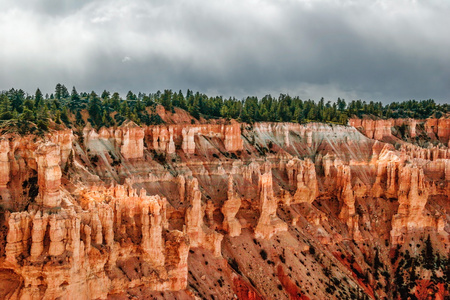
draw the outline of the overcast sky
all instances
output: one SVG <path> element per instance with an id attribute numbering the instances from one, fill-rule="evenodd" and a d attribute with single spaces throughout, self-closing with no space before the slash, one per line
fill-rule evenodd
<path id="1" fill-rule="evenodd" d="M 442 103 L 450 103 L 450 1 L 446 0 L 233 0 L 189 0 L 183 1 L 161 0 L 123 0 L 0 0 L 0 89 L 21 88 L 33 94 L 38 86 L 44 93 L 53 93 L 56 83 L 60 82 L 70 89 L 74 86 L 80 91 L 118 91 L 124 96 L 128 90 L 147 93 L 165 89 L 198 91 L 213 95 L 234 96 L 240 98 L 246 96 L 284 93 L 317 100 L 322 96 L 333 101 L 338 98 L 371 100 L 387 102 L 414 99 L 434 99 Z"/>

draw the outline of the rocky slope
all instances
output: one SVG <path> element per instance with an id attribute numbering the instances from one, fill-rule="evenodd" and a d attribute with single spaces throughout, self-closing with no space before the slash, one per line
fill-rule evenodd
<path id="1" fill-rule="evenodd" d="M 44 137 L 4 135 L 0 138 L 0 226 L 0 299 L 7 299 L 381 299 L 424 299 L 431 294 L 435 300 L 449 297 L 450 170 L 449 123 L 446 119 L 424 120 L 350 120 L 350 126 L 280 123 L 177 124 L 141 127 L 129 122 L 117 128 L 103 128 L 97 131 L 87 126 L 76 135 L 72 130 L 54 131 Z"/>

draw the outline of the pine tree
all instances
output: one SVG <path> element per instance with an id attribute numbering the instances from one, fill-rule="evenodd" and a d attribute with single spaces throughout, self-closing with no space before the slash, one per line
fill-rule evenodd
<path id="1" fill-rule="evenodd" d="M 11 107 L 10 103 L 10 99 L 8 97 L 5 93 L 1 93 L 3 94 L 0 94 L 0 119 L 3 120 L 8 120 L 12 118 Z"/>
<path id="2" fill-rule="evenodd" d="M 128 116 L 130 112 L 130 109 L 128 105 L 128 101 L 123 101 L 120 105 L 119 111 L 121 115 L 126 116 Z"/>
<path id="3" fill-rule="evenodd" d="M 68 110 L 66 106 L 64 106 L 61 113 L 61 119 L 67 126 L 69 123 Z"/>
<path id="4" fill-rule="evenodd" d="M 32 122 L 35 118 L 33 112 L 34 111 L 32 111 L 26 107 L 24 107 L 23 112 L 20 116 L 19 119 Z"/>
<path id="5" fill-rule="evenodd" d="M 136 100 L 137 98 L 135 94 L 131 91 L 129 91 L 126 96 L 126 99 L 129 100 Z"/>
<path id="6" fill-rule="evenodd" d="M 83 126 L 85 122 L 84 121 L 80 112 L 80 110 L 77 110 L 76 113 L 76 124 L 79 126 Z"/>
<path id="7" fill-rule="evenodd" d="M 25 93 L 22 89 L 16 90 L 13 88 L 8 92 L 13 112 L 15 109 L 18 113 L 22 113 L 23 109 L 23 104 L 25 96 Z"/>
<path id="8" fill-rule="evenodd" d="M 71 97 L 71 101 L 74 102 L 78 102 L 80 99 L 80 97 L 74 85 L 72 90 Z"/>
<path id="9" fill-rule="evenodd" d="M 430 235 L 428 235 L 428 237 L 425 243 L 424 264 L 424 268 L 431 270 L 434 268 L 434 264 L 435 258 L 433 251 L 433 247 L 431 242 Z"/>
<path id="10" fill-rule="evenodd" d="M 70 110 L 75 111 L 77 107 L 78 103 L 80 100 L 80 96 L 77 91 L 74 85 L 71 94 L 70 101 L 68 105 Z"/>
<path id="11" fill-rule="evenodd" d="M 119 93 L 115 92 L 112 96 L 111 98 L 111 102 L 112 106 L 115 111 L 119 111 L 120 107 L 120 98 Z"/>
<path id="12" fill-rule="evenodd" d="M 170 111 L 172 108 L 172 91 L 170 90 L 164 90 L 164 92 L 161 97 L 161 103 L 164 107 L 166 110 Z"/>
<path id="13" fill-rule="evenodd" d="M 61 88 L 61 97 L 65 99 L 69 97 L 70 95 L 66 87 L 64 86 L 66 85 L 62 85 Z"/>
<path id="14" fill-rule="evenodd" d="M 109 99 L 110 95 L 110 92 L 105 90 L 102 92 L 101 98 L 105 100 L 108 99 Z"/>
<path id="15" fill-rule="evenodd" d="M 186 110 L 187 109 L 186 102 L 186 101 L 183 94 L 181 90 L 179 90 L 178 95 L 178 97 L 179 107 Z"/>
<path id="16" fill-rule="evenodd" d="M 62 95 L 62 85 L 59 83 L 58 83 L 55 88 L 55 98 L 59 100 L 61 99 Z"/>
<path id="17" fill-rule="evenodd" d="M 91 118 L 95 125 L 100 126 L 102 123 L 102 117 L 103 115 L 101 102 L 97 95 L 93 90 L 90 95 L 90 99 L 88 107 L 89 114 Z"/>
<path id="18" fill-rule="evenodd" d="M 193 101 L 192 105 L 189 108 L 189 112 L 194 118 L 198 119 L 200 116 L 200 111 L 199 107 L 198 98 L 196 97 L 191 97 L 194 98 Z"/>
<path id="19" fill-rule="evenodd" d="M 55 115 L 54 120 L 56 124 L 61 124 L 61 110 L 60 112 L 59 110 L 55 112 Z"/>
<path id="20" fill-rule="evenodd" d="M 40 109 L 43 104 L 43 95 L 39 88 L 36 90 L 35 97 L 35 107 L 36 109 Z"/>

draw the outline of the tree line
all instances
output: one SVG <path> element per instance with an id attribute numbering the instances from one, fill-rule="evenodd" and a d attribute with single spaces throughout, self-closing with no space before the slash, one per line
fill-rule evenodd
<path id="1" fill-rule="evenodd" d="M 139 124 L 149 125 L 163 123 L 155 111 L 156 104 L 162 104 L 166 110 L 173 111 L 175 107 L 186 110 L 195 118 L 213 119 L 218 118 L 235 119 L 239 121 L 249 123 L 266 121 L 273 122 L 291 122 L 304 123 L 313 121 L 346 124 L 350 117 L 362 117 L 367 115 L 379 118 L 427 118 L 433 116 L 438 118 L 449 112 L 450 104 L 438 104 L 432 99 L 419 101 L 411 100 L 384 105 L 380 102 L 356 100 L 349 101 L 339 98 L 335 101 L 325 101 L 324 97 L 317 101 L 301 99 L 297 96 L 293 97 L 287 94 L 281 94 L 277 97 L 267 95 L 261 98 L 250 96 L 243 99 L 238 99 L 233 97 L 211 96 L 198 92 L 194 92 L 188 89 L 186 93 L 173 91 L 168 89 L 147 94 L 139 92 L 138 95 L 129 90 L 124 100 L 117 92 L 111 93 L 105 90 L 99 95 L 95 91 L 78 93 L 74 86 L 70 92 L 63 84 L 57 83 L 54 93 L 43 95 L 39 88 L 31 95 L 26 93 L 21 89 L 12 89 L 0 92 L 0 122 L 15 125 L 23 129 L 30 129 L 30 123 L 35 125 L 38 130 L 45 131 L 51 118 L 56 124 L 64 123 L 68 126 L 84 126 L 86 117 L 81 114 L 87 114 L 87 120 L 95 127 L 120 125 L 124 120 L 131 120 Z"/>

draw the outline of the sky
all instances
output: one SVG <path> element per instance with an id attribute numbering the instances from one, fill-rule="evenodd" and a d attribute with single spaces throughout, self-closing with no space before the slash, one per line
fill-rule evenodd
<path id="1" fill-rule="evenodd" d="M 388 102 L 412 99 L 433 99 L 441 103 L 450 103 L 450 0 L 223 0 L 219 1 L 207 0 L 96 0 L 0 0 L 0 89 L 21 88 L 32 95 L 38 86 L 44 94 L 53 92 L 57 83 L 64 84 L 70 91 L 73 85 L 80 91 L 101 93 L 104 89 L 125 95 L 128 91 L 150 93 L 166 89 L 199 91 L 211 96 L 238 97 L 288 94 L 305 99 L 318 100 L 322 97 L 333 102 L 339 97 L 349 100 L 358 99 Z"/>

